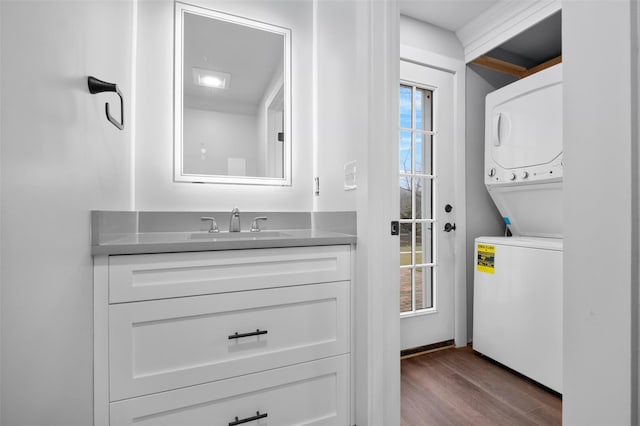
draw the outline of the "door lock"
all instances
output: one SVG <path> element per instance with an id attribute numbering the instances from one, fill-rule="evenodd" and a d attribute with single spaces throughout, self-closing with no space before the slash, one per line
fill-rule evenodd
<path id="1" fill-rule="evenodd" d="M 456 230 L 456 226 L 455 223 L 453 224 L 447 222 L 444 226 L 444 231 L 447 232 L 455 231 Z"/>
<path id="2" fill-rule="evenodd" d="M 391 221 L 391 225 L 390 229 L 391 231 L 391 235 L 399 235 L 399 221 Z"/>
<path id="3" fill-rule="evenodd" d="M 453 207 L 452 205 L 448 204 L 446 204 L 444 208 L 445 212 L 450 213 L 452 211 Z"/>

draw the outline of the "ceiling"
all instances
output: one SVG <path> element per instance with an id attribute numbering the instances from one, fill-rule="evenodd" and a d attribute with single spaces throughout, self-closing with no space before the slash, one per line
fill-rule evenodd
<path id="1" fill-rule="evenodd" d="M 282 74 L 284 59 L 284 34 L 277 33 L 192 13 L 184 13 L 183 65 L 184 95 L 185 106 L 189 107 L 237 113 L 253 114 L 265 93 L 266 89 L 276 76 Z M 192 67 L 231 74 L 231 83 L 228 89 L 214 89 L 196 85 L 192 76 Z"/>
<path id="2" fill-rule="evenodd" d="M 556 12 L 485 54 L 490 57 L 528 68 L 535 66 L 562 54 L 562 23 L 561 12 Z M 496 5 L 501 0 L 399 0 L 401 14 L 455 32 L 460 30 L 487 10 Z M 485 79 L 493 81 L 494 86 L 498 87 L 511 81 L 516 78 L 494 71 L 486 70 L 476 66 L 472 66 L 479 73 L 483 75 Z"/>
<path id="3" fill-rule="evenodd" d="M 486 10 L 498 2 L 498 0 L 399 0 L 400 12 L 404 15 L 423 21 L 454 32 L 458 30 Z"/>

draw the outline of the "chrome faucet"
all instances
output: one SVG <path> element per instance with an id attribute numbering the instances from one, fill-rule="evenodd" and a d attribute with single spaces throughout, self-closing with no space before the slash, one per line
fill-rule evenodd
<path id="1" fill-rule="evenodd" d="M 250 230 L 250 232 L 260 232 L 261 230 L 259 226 L 259 221 L 266 221 L 268 218 L 264 216 L 260 217 L 255 217 L 252 223 Z"/>
<path id="2" fill-rule="evenodd" d="M 234 208 L 231 213 L 229 229 L 229 232 L 239 232 L 241 231 L 240 226 L 240 212 L 238 208 L 239 207 L 234 207 Z"/>
<path id="3" fill-rule="evenodd" d="M 210 233 L 218 233 L 219 231 L 218 225 L 217 224 L 215 218 L 211 217 L 201 217 L 200 219 L 203 221 L 210 221 L 210 227 L 208 231 Z"/>

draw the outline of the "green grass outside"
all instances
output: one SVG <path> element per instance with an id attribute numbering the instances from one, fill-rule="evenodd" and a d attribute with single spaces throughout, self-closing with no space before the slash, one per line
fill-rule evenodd
<path id="1" fill-rule="evenodd" d="M 410 246 L 401 246 L 400 249 L 400 265 L 402 266 L 407 265 L 411 265 L 412 263 L 411 248 Z M 418 252 L 422 251 L 422 247 L 420 246 L 416 246 L 416 251 Z"/>

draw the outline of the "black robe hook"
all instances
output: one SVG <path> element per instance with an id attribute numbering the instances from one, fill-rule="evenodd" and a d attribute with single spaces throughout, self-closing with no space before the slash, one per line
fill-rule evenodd
<path id="1" fill-rule="evenodd" d="M 111 115 L 109 109 L 109 103 L 105 103 L 105 110 L 107 118 L 111 123 L 119 129 L 123 131 L 124 125 L 124 113 L 123 98 L 122 94 L 115 83 L 109 83 L 98 79 L 92 76 L 88 76 L 88 87 L 91 94 L 95 94 L 103 92 L 113 92 L 117 93 L 120 99 L 121 109 L 121 118 L 119 122 L 114 119 Z"/>

